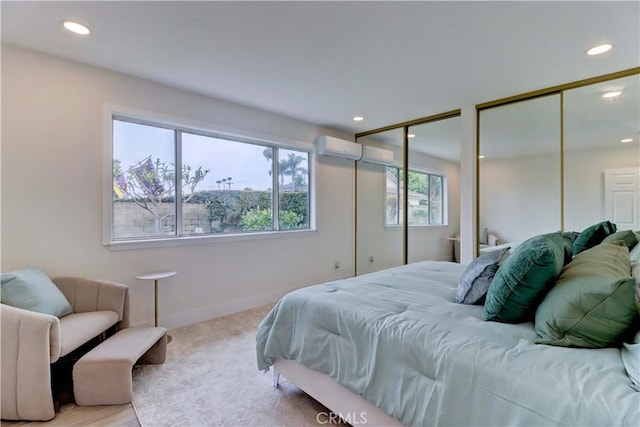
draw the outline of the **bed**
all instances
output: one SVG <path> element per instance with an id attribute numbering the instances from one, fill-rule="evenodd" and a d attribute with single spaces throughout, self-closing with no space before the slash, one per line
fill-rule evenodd
<path id="1" fill-rule="evenodd" d="M 640 425 L 640 393 L 631 388 L 618 348 L 580 349 L 534 344 L 535 333 L 533 323 L 509 324 L 483 321 L 483 306 L 453 303 L 459 279 L 466 266 L 448 262 L 426 261 L 297 290 L 283 297 L 260 324 L 257 334 L 258 368 L 264 370 L 274 365 L 283 375 L 343 417 L 358 417 L 365 411 L 368 424 L 388 425 L 394 423 L 410 426 L 441 425 L 459 426 L 502 425 L 560 425 L 601 426 Z M 354 425 L 363 424 L 362 419 L 348 420 Z"/>

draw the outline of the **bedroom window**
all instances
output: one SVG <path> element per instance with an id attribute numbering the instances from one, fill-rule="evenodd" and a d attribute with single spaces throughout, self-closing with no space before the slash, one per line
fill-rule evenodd
<path id="1" fill-rule="evenodd" d="M 270 145 L 265 142 L 162 125 L 113 116 L 112 121 L 112 155 L 111 242 L 228 235 L 310 229 L 310 152 Z"/>
<path id="2" fill-rule="evenodd" d="M 408 187 L 409 191 L 408 200 L 409 226 L 445 225 L 444 218 L 444 189 L 446 180 L 445 176 L 410 170 L 408 174 Z M 402 205 L 399 201 L 403 199 L 397 195 L 402 195 L 403 183 L 403 170 L 393 167 L 386 167 L 386 195 L 385 200 L 386 206 L 385 225 L 401 225 L 403 221 Z"/>

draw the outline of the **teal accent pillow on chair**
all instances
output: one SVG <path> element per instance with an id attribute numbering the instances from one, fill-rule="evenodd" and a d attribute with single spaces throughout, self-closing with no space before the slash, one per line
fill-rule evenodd
<path id="1" fill-rule="evenodd" d="M 551 289 L 537 309 L 535 317 L 536 343 L 568 347 L 600 348 L 619 343 L 624 336 L 636 323 L 638 316 L 636 301 L 635 279 L 631 275 L 631 267 L 628 248 L 617 243 L 601 244 L 580 253 L 563 270 L 555 286 Z"/>
<path id="2" fill-rule="evenodd" d="M 558 232 L 533 237 L 520 244 L 499 268 L 492 281 L 487 294 L 484 309 L 484 319 L 494 321 L 510 323 L 519 323 L 532 319 L 538 304 L 555 281 L 567 261 L 571 259 L 570 249 L 571 245 L 566 243 L 569 238 Z"/>
<path id="3" fill-rule="evenodd" d="M 609 221 L 603 221 L 587 228 L 580 233 L 573 243 L 573 255 L 575 256 L 581 252 L 601 243 L 607 236 L 616 232 L 617 230 L 617 226 Z"/>
<path id="4" fill-rule="evenodd" d="M 35 267 L 31 267 L 8 273 L 2 273 L 0 281 L 1 287 L 1 302 L 4 304 L 27 310 L 51 315 L 59 317 L 72 313 L 72 308 L 70 304 L 62 293 L 43 271 Z"/>

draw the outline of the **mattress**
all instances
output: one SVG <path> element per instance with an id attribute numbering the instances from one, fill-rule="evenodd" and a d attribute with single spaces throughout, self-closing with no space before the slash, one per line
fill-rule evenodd
<path id="1" fill-rule="evenodd" d="M 260 324 L 257 334 L 258 369 L 266 369 L 278 359 L 292 359 L 310 369 L 327 375 L 407 426 L 444 425 L 458 426 L 511 425 L 640 426 L 640 394 L 631 388 L 618 348 L 592 349 L 573 349 L 534 344 L 533 323 L 509 324 L 482 321 L 483 307 L 453 304 L 458 281 L 465 267 L 455 263 L 427 261 L 297 290 L 282 298 Z"/>

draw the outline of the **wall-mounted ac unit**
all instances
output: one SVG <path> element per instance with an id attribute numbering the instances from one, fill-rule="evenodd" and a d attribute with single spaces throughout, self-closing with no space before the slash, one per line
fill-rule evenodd
<path id="1" fill-rule="evenodd" d="M 362 156 L 362 144 L 351 142 L 328 136 L 319 136 L 316 138 L 317 154 L 344 158 L 354 160 L 359 160 Z"/>
<path id="2" fill-rule="evenodd" d="M 367 146 L 365 145 L 362 149 L 362 156 L 361 160 L 365 162 L 386 165 L 390 166 L 394 164 L 394 155 L 393 151 L 385 149 Z"/>

